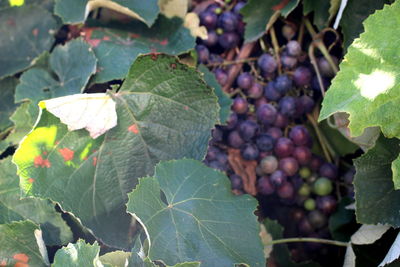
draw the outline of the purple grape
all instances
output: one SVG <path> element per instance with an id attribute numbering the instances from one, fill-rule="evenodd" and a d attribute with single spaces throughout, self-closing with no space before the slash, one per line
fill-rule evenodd
<path id="1" fill-rule="evenodd" d="M 317 59 L 317 61 L 318 67 L 320 71 L 322 76 L 329 78 L 332 78 L 334 75 L 335 77 L 335 72 L 332 68 L 328 61 L 323 57 L 321 57 Z M 338 59 L 334 56 L 331 55 L 331 57 L 336 66 L 338 65 Z"/>
<path id="2" fill-rule="evenodd" d="M 233 102 L 232 106 L 232 110 L 238 114 L 243 114 L 247 113 L 248 109 L 248 103 L 244 98 L 240 97 L 236 97 Z"/>
<path id="3" fill-rule="evenodd" d="M 275 84 L 275 83 L 271 81 L 271 82 L 268 83 L 267 86 L 264 87 L 264 95 L 268 100 L 273 101 L 278 101 L 282 96 L 280 92 L 276 89 Z"/>
<path id="4" fill-rule="evenodd" d="M 286 48 L 289 55 L 292 56 L 296 57 L 300 55 L 302 50 L 301 51 L 301 46 L 297 41 L 293 40 L 287 43 Z"/>
<path id="5" fill-rule="evenodd" d="M 219 153 L 221 153 L 220 149 L 214 146 L 210 146 L 208 149 L 206 157 L 206 160 L 211 161 L 216 160 Z"/>
<path id="6" fill-rule="evenodd" d="M 294 144 L 299 146 L 306 145 L 310 136 L 308 131 L 307 128 L 301 125 L 295 125 L 291 130 L 289 134 L 290 139 L 292 140 Z"/>
<path id="7" fill-rule="evenodd" d="M 252 86 L 253 82 L 253 78 L 251 74 L 247 72 L 243 72 L 238 76 L 237 80 L 236 80 L 239 87 L 243 89 L 248 89 Z"/>
<path id="8" fill-rule="evenodd" d="M 281 170 L 276 170 L 270 175 L 270 179 L 271 183 L 278 187 L 282 185 L 283 183 L 287 181 L 287 175 Z"/>
<path id="9" fill-rule="evenodd" d="M 237 3 L 233 9 L 233 11 L 234 13 L 239 15 L 240 14 L 240 10 L 247 4 L 244 2 L 237 2 Z"/>
<path id="10" fill-rule="evenodd" d="M 216 79 L 221 86 L 224 86 L 226 83 L 228 79 L 228 75 L 225 70 L 221 69 L 222 68 L 218 68 L 214 70 L 214 72 Z"/>
<path id="11" fill-rule="evenodd" d="M 216 32 L 214 31 L 208 31 L 207 38 L 208 39 L 202 40 L 203 44 L 204 44 L 208 47 L 212 47 L 216 45 L 218 42 L 218 36 Z"/>
<path id="12" fill-rule="evenodd" d="M 329 195 L 327 196 L 325 196 L 317 197 L 317 206 L 319 210 L 328 215 L 334 212 L 336 208 L 337 202 L 335 198 L 333 196 Z"/>
<path id="13" fill-rule="evenodd" d="M 232 32 L 228 32 L 221 34 L 218 39 L 218 41 L 221 47 L 225 49 L 231 49 L 235 47 L 239 44 L 239 37 L 236 33 Z"/>
<path id="14" fill-rule="evenodd" d="M 308 219 L 310 223 L 314 228 L 319 229 L 326 225 L 327 223 L 327 217 L 319 211 L 317 210 L 312 210 L 308 215 Z"/>
<path id="15" fill-rule="evenodd" d="M 263 72 L 268 73 L 274 73 L 277 68 L 277 63 L 275 59 L 272 55 L 268 54 L 264 54 L 260 56 L 258 60 L 258 65 Z"/>
<path id="16" fill-rule="evenodd" d="M 342 178 L 345 183 L 351 185 L 352 185 L 355 173 L 355 171 L 354 167 L 352 168 L 351 168 L 344 174 Z"/>
<path id="17" fill-rule="evenodd" d="M 305 235 L 312 233 L 314 230 L 312 226 L 308 220 L 307 218 L 304 218 L 299 222 L 298 227 L 299 231 L 303 234 L 307 234 Z"/>
<path id="18" fill-rule="evenodd" d="M 245 141 L 243 140 L 238 132 L 239 131 L 233 131 L 229 133 L 228 138 L 228 145 L 234 148 L 239 148 L 243 145 Z"/>
<path id="19" fill-rule="evenodd" d="M 273 124 L 276 118 L 277 112 L 276 108 L 270 104 L 262 104 L 257 108 L 256 113 L 258 121 L 260 121 L 262 124 L 267 125 Z"/>
<path id="20" fill-rule="evenodd" d="M 235 128 L 238 122 L 238 118 L 236 113 L 231 113 L 227 121 L 226 129 L 231 130 Z"/>
<path id="21" fill-rule="evenodd" d="M 337 178 L 338 171 L 336 166 L 334 164 L 330 163 L 323 163 L 319 169 L 319 172 L 320 176 L 326 177 L 333 180 Z"/>
<path id="22" fill-rule="evenodd" d="M 211 168 L 219 170 L 225 172 L 223 171 L 227 171 L 228 167 L 227 165 L 223 164 L 218 161 L 213 161 L 209 162 L 207 166 Z"/>
<path id="23" fill-rule="evenodd" d="M 284 68 L 288 69 L 292 69 L 295 68 L 298 62 L 297 58 L 288 55 L 284 55 L 284 53 L 281 57 L 281 62 Z"/>
<path id="24" fill-rule="evenodd" d="M 275 189 L 271 182 L 270 182 L 268 177 L 266 176 L 262 176 L 257 182 L 257 190 L 260 194 L 265 195 L 270 195 L 274 193 Z"/>
<path id="25" fill-rule="evenodd" d="M 204 11 L 199 14 L 200 24 L 204 26 L 209 30 L 215 29 L 217 22 L 218 17 L 215 13 L 210 10 L 205 10 L 207 11 Z"/>
<path id="26" fill-rule="evenodd" d="M 254 82 L 250 88 L 248 89 L 248 93 L 249 97 L 254 99 L 258 99 L 263 96 L 263 86 L 258 83 Z"/>
<path id="27" fill-rule="evenodd" d="M 292 157 L 287 157 L 282 159 L 281 159 L 279 163 L 279 169 L 283 171 L 286 175 L 291 176 L 295 175 L 299 168 L 299 167 L 298 163 L 296 159 Z"/>
<path id="28" fill-rule="evenodd" d="M 264 152 L 268 151 L 272 151 L 275 141 L 273 137 L 268 134 L 261 134 L 257 137 L 256 142 L 257 146 L 259 149 L 259 150 Z"/>
<path id="29" fill-rule="evenodd" d="M 315 105 L 315 104 L 314 100 L 310 97 L 306 95 L 304 95 L 300 97 L 299 100 L 304 109 L 304 112 L 307 113 L 311 113 Z"/>
<path id="30" fill-rule="evenodd" d="M 301 67 L 296 68 L 293 74 L 293 79 L 296 85 L 300 87 L 306 86 L 310 85 L 312 77 L 312 73 L 309 68 L 303 66 L 299 66 Z"/>
<path id="31" fill-rule="evenodd" d="M 283 135 L 283 134 L 282 130 L 276 127 L 272 127 L 268 129 L 266 133 L 270 135 L 276 140 L 282 137 Z"/>
<path id="32" fill-rule="evenodd" d="M 252 121 L 248 120 L 247 120 L 240 123 L 238 129 L 239 133 L 243 140 L 248 141 L 253 138 L 256 134 L 258 130 L 259 127 L 258 124 Z"/>
<path id="33" fill-rule="evenodd" d="M 310 162 L 310 166 L 311 170 L 316 171 L 318 171 L 320 167 L 323 163 L 323 160 L 319 157 L 317 156 L 313 156 Z"/>
<path id="34" fill-rule="evenodd" d="M 279 109 L 282 114 L 291 117 L 295 115 L 296 113 L 296 100 L 294 97 L 288 96 L 284 96 L 279 102 Z"/>
<path id="35" fill-rule="evenodd" d="M 287 116 L 280 114 L 282 113 L 277 113 L 276 119 L 274 123 L 274 126 L 280 128 L 286 128 L 289 122 L 288 118 L 287 117 Z"/>
<path id="36" fill-rule="evenodd" d="M 221 128 L 217 127 L 212 130 L 212 137 L 213 141 L 217 142 L 221 142 L 223 139 L 223 132 Z"/>
<path id="37" fill-rule="evenodd" d="M 289 199 L 294 197 L 294 188 L 292 184 L 290 182 L 286 181 L 281 184 L 281 186 L 277 189 L 277 193 L 280 198 L 285 199 Z"/>
<path id="38" fill-rule="evenodd" d="M 321 93 L 321 89 L 319 81 L 317 76 L 314 76 L 312 79 L 311 83 L 311 87 L 314 91 L 316 93 L 319 95 Z M 326 79 L 322 77 L 322 83 L 324 87 L 324 90 L 327 90 L 329 87 L 330 83 Z"/>
<path id="39" fill-rule="evenodd" d="M 282 34 L 287 40 L 291 40 L 295 35 L 296 33 L 294 27 L 287 24 L 285 24 L 282 28 Z"/>
<path id="40" fill-rule="evenodd" d="M 235 13 L 228 11 L 224 11 L 218 18 L 218 26 L 222 28 L 224 31 L 225 32 L 234 32 L 238 24 L 238 17 Z"/>
<path id="41" fill-rule="evenodd" d="M 280 158 L 283 158 L 288 157 L 292 155 L 294 149 L 294 145 L 292 141 L 288 138 L 284 137 L 280 137 L 282 138 L 277 139 L 274 149 L 275 154 Z"/>
<path id="42" fill-rule="evenodd" d="M 198 57 L 198 61 L 201 63 L 207 63 L 209 59 L 210 54 L 208 48 L 206 46 L 202 45 L 197 45 L 196 48 L 197 53 Z"/>
<path id="43" fill-rule="evenodd" d="M 278 91 L 279 93 L 283 95 L 285 94 L 292 88 L 293 84 L 292 80 L 290 79 L 288 75 L 284 74 L 279 76 L 275 79 L 275 87 Z"/>
<path id="44" fill-rule="evenodd" d="M 305 217 L 305 213 L 304 210 L 297 208 L 296 208 L 291 211 L 291 216 L 295 222 L 299 222 L 301 220 Z"/>
<path id="45" fill-rule="evenodd" d="M 209 5 L 208 5 L 206 9 L 206 11 L 212 12 L 216 14 L 218 14 L 218 12 L 215 12 L 219 9 L 221 9 L 220 5 L 216 3 L 214 3 Z"/>
<path id="46" fill-rule="evenodd" d="M 260 98 L 255 101 L 255 105 L 254 105 L 257 110 L 261 105 L 268 104 L 268 102 L 266 98 L 264 97 L 262 97 Z"/>
<path id="47" fill-rule="evenodd" d="M 242 179 L 239 175 L 233 174 L 229 177 L 231 181 L 231 186 L 232 190 L 242 190 L 243 188 L 243 183 Z"/>
<path id="48" fill-rule="evenodd" d="M 293 152 L 293 157 L 297 160 L 300 165 L 308 165 L 311 159 L 312 155 L 311 151 L 308 147 L 304 146 L 298 146 L 297 148 L 296 146 Z"/>
<path id="49" fill-rule="evenodd" d="M 259 165 L 261 169 L 264 174 L 270 174 L 277 170 L 278 166 L 278 161 L 275 157 L 271 155 L 266 157 L 261 160 Z"/>
<path id="50" fill-rule="evenodd" d="M 256 145 L 252 143 L 245 143 L 241 148 L 241 155 L 243 159 L 248 160 L 255 160 L 257 159 L 259 155 L 259 151 Z"/>

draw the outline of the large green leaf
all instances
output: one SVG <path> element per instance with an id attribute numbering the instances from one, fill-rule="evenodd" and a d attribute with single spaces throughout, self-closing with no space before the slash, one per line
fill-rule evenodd
<path id="1" fill-rule="evenodd" d="M 94 77 L 93 82 L 101 83 L 116 79 L 121 79 L 125 77 L 132 63 L 138 55 L 153 52 L 161 52 L 174 55 L 178 55 L 191 49 L 195 46 L 195 38 L 191 36 L 190 31 L 182 26 L 182 20 L 178 18 L 170 19 L 160 16 L 155 23 L 150 29 L 143 23 L 139 21 L 134 21 L 128 24 L 121 25 L 115 24 L 115 29 L 111 28 L 86 28 L 85 40 L 91 44 L 98 59 L 98 66 L 96 75 Z"/>
<path id="2" fill-rule="evenodd" d="M 25 194 L 49 198 L 59 203 L 63 208 L 76 216 L 104 242 L 115 247 L 129 248 L 132 237 L 128 234 L 131 222 L 130 216 L 125 212 L 127 195 L 137 183 L 137 178 L 152 174 L 156 163 L 162 160 L 186 157 L 203 159 L 210 136 L 210 130 L 218 119 L 218 107 L 216 98 L 212 91 L 204 82 L 195 70 L 179 62 L 177 58 L 159 54 L 140 56 L 132 66 L 126 79 L 119 92 L 109 94 L 116 103 L 118 125 L 96 139 L 92 139 L 85 130 L 70 131 L 54 116 L 43 109 L 40 119 L 34 129 L 23 141 L 14 156 L 14 162 L 18 165 L 22 188 Z M 29 184 L 29 178 L 34 178 L 35 182 Z"/>
<path id="3" fill-rule="evenodd" d="M 38 5 L 45 8 L 46 9 L 50 12 L 52 12 L 54 5 L 54 0 L 24 0 L 23 3 L 25 5 Z M 3 0 L 1 1 L 0 2 L 0 8 L 10 7 L 10 0 Z"/>
<path id="4" fill-rule="evenodd" d="M 103 266 L 99 259 L 100 246 L 96 242 L 92 245 L 85 242 L 84 240 L 80 239 L 75 244 L 71 243 L 56 252 L 54 260 L 52 267 L 92 267 L 90 266 L 97 267 L 101 267 Z"/>
<path id="5" fill-rule="evenodd" d="M 137 17 L 145 22 L 149 27 L 153 24 L 157 17 L 159 13 L 159 8 L 157 0 L 148 0 L 144 1 L 140 0 L 111 0 L 107 1 L 95 0 L 56 0 L 55 9 L 55 13 L 61 17 L 64 23 L 68 24 L 73 23 L 82 23 L 86 20 L 88 13 L 92 8 L 98 7 L 102 7 L 110 8 L 115 10 L 126 14 L 135 13 Z"/>
<path id="6" fill-rule="evenodd" d="M 350 46 L 354 39 L 358 38 L 360 34 L 365 30 L 362 23 L 366 18 L 377 10 L 382 8 L 385 4 L 391 3 L 395 0 L 348 0 L 346 7 L 344 10 L 340 23 L 343 34 L 344 41 L 343 44 L 346 49 Z M 324 0 L 320 2 L 325 2 Z"/>
<path id="7" fill-rule="evenodd" d="M 57 25 L 56 21 L 50 13 L 41 7 L 32 5 L 26 5 L 19 7 L 12 7 L 0 9 L 0 78 L 12 75 L 27 68 L 31 65 L 32 61 L 45 51 L 50 49 L 54 41 L 53 35 L 57 29 Z"/>
<path id="8" fill-rule="evenodd" d="M 365 154 L 354 161 L 356 169 L 356 173 L 354 181 L 356 196 L 356 216 L 358 222 L 366 224 L 388 224 L 396 227 L 400 227 L 400 216 L 399 212 L 400 208 L 400 191 L 394 189 L 394 185 L 392 179 L 391 163 L 398 155 L 400 151 L 400 141 L 397 139 L 387 139 L 381 136 L 376 143 L 375 147 L 371 149 Z"/>
<path id="9" fill-rule="evenodd" d="M 14 104 L 14 92 L 18 81 L 16 78 L 10 77 L 0 80 L 0 132 L 3 131 L 9 127 L 13 125 L 9 118 L 18 106 Z"/>
<path id="10" fill-rule="evenodd" d="M 55 204 L 48 200 L 33 198 L 20 198 L 19 178 L 16 173 L 18 168 L 11 162 L 11 157 L 10 157 L 0 161 L 0 224 L 8 223 L 14 221 L 19 221 L 28 219 L 40 225 L 43 232 L 43 239 L 47 245 L 60 245 L 68 243 L 72 238 L 72 232 L 62 218 L 60 213 L 56 212 L 55 208 Z"/>
<path id="11" fill-rule="evenodd" d="M 37 67 L 24 72 L 20 79 L 20 82 L 16 89 L 15 97 L 15 101 L 18 102 L 25 100 L 30 100 L 35 104 L 42 100 L 62 96 L 80 93 L 85 87 L 91 75 L 95 73 L 96 69 L 96 58 L 89 45 L 82 40 L 77 39 L 67 43 L 63 46 L 57 46 L 51 54 L 49 60 L 48 70 Z"/>
<path id="12" fill-rule="evenodd" d="M 400 103 L 400 64 L 398 58 L 398 49 L 400 42 L 397 37 L 400 33 L 400 0 L 372 15 L 365 22 L 365 33 L 350 46 L 344 60 L 340 66 L 340 71 L 335 78 L 323 102 L 320 116 L 321 120 L 328 117 L 335 112 L 342 111 L 350 114 L 350 122 L 349 127 L 352 136 L 360 136 L 365 128 L 373 126 L 380 126 L 383 133 L 389 137 L 400 137 L 400 121 L 398 120 L 400 113 L 398 108 Z"/>
<path id="13" fill-rule="evenodd" d="M 41 232 L 37 225 L 29 221 L 22 221 L 20 222 L 15 222 L 7 224 L 0 224 L 0 265 L 3 266 L 36 266 L 34 267 L 48 266 L 48 262 L 46 249 L 41 238 Z"/>
<path id="14" fill-rule="evenodd" d="M 189 159 L 182 160 L 163 162 L 157 165 L 154 177 L 146 177 L 141 179 L 133 192 L 129 194 L 128 211 L 139 218 L 148 235 L 149 249 L 149 258 L 153 260 L 160 260 L 169 265 L 187 261 L 199 261 L 205 266 L 232 266 L 236 263 L 244 263 L 253 266 L 265 266 L 262 243 L 259 237 L 259 225 L 253 213 L 258 201 L 248 195 L 236 196 L 231 193 L 229 180 L 223 173 L 207 167 L 198 161 Z"/>

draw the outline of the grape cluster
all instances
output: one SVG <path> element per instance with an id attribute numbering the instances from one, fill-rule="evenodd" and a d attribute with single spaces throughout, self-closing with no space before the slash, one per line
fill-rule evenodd
<path id="1" fill-rule="evenodd" d="M 231 89 L 233 101 L 231 114 L 225 126 L 217 125 L 213 132 L 205 162 L 208 166 L 225 172 L 229 175 L 234 193 L 245 193 L 242 177 L 234 171 L 229 161 L 229 154 L 232 149 L 239 150 L 241 159 L 245 162 L 256 161 L 256 189 L 258 198 L 268 200 L 259 204 L 267 209 L 271 201 L 290 208 L 290 215 L 286 214 L 286 222 L 280 222 L 285 225 L 296 223 L 296 228 L 291 234 L 312 237 L 329 235 L 327 228 L 328 216 L 335 212 L 339 190 L 338 183 L 339 179 L 337 166 L 312 153 L 313 142 L 307 118 L 321 97 L 320 83 L 309 60 L 300 43 L 294 39 L 296 33 L 290 25 L 282 25 L 279 39 L 284 43 L 277 54 L 271 49 L 256 48 L 250 56 L 255 59 L 244 64 Z M 241 48 L 244 25 L 239 11 L 245 2 L 237 2 L 229 5 L 212 4 L 199 14 L 201 24 L 208 29 L 208 40 L 198 40 L 197 50 L 199 63 L 208 64 L 214 73 L 217 80 L 222 87 L 227 84 L 230 66 L 222 64 L 224 55 L 233 48 Z M 326 89 L 335 73 L 324 57 L 317 58 L 318 67 L 322 75 L 322 84 Z M 351 183 L 352 175 L 347 173 L 347 179 L 347 183 Z M 333 60 L 337 62 L 336 58 L 332 56 Z"/>

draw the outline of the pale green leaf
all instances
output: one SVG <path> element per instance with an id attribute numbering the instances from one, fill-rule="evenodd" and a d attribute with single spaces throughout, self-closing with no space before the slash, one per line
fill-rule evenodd
<path id="1" fill-rule="evenodd" d="M 100 246 L 96 242 L 92 245 L 85 242 L 84 240 L 80 239 L 75 244 L 71 243 L 56 252 L 54 260 L 52 267 L 101 267 L 103 266 L 99 259 Z"/>

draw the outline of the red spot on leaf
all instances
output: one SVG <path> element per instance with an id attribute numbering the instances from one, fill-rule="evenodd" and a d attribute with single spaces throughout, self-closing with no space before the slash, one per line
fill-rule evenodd
<path id="1" fill-rule="evenodd" d="M 55 145 L 58 145 L 60 142 L 59 141 L 55 141 Z"/>
<path id="2" fill-rule="evenodd" d="M 161 41 L 160 40 L 160 44 L 164 46 L 168 45 L 168 41 L 169 40 L 165 39 Z"/>
<path id="3" fill-rule="evenodd" d="M 189 107 L 185 105 L 184 108 L 186 111 L 189 110 Z"/>
<path id="4" fill-rule="evenodd" d="M 58 150 L 61 155 L 64 159 L 64 161 L 69 161 L 73 159 L 74 155 L 74 151 L 68 148 L 63 148 Z"/>
<path id="5" fill-rule="evenodd" d="M 2 260 L 0 263 L 0 267 L 6 267 L 7 265 L 7 261 L 6 260 Z"/>
<path id="6" fill-rule="evenodd" d="M 131 37 L 134 38 L 140 38 L 140 35 L 135 33 L 132 33 L 128 35 Z"/>
<path id="7" fill-rule="evenodd" d="M 282 0 L 280 3 L 272 7 L 272 10 L 277 11 L 281 10 L 288 4 L 290 0 Z"/>
<path id="8" fill-rule="evenodd" d="M 93 157 L 93 166 L 96 166 L 97 164 L 97 157 Z"/>
<path id="9" fill-rule="evenodd" d="M 170 64 L 170 66 L 172 69 L 176 69 L 177 65 L 175 63 L 171 63 L 173 64 Z"/>
<path id="10" fill-rule="evenodd" d="M 29 178 L 28 181 L 31 185 L 33 182 L 35 182 L 35 179 L 33 178 Z"/>
<path id="11" fill-rule="evenodd" d="M 47 155 L 47 151 L 43 151 L 42 153 L 43 155 Z"/>
<path id="12" fill-rule="evenodd" d="M 38 36 L 39 30 L 36 28 L 32 30 L 32 33 L 35 37 Z"/>
<path id="13" fill-rule="evenodd" d="M 95 47 L 99 45 L 101 41 L 101 39 L 92 39 L 92 35 L 93 31 L 95 28 L 85 28 L 81 31 L 80 35 L 83 36 L 84 40 L 88 43 L 93 47 Z"/>
<path id="14" fill-rule="evenodd" d="M 132 125 L 128 127 L 128 131 L 129 131 L 135 134 L 138 134 L 139 132 L 138 128 L 136 124 L 132 124 Z"/>
<path id="15" fill-rule="evenodd" d="M 86 41 L 93 47 L 96 47 L 100 44 L 101 40 L 102 39 L 91 39 L 89 40 Z"/>
<path id="16" fill-rule="evenodd" d="M 152 48 L 151 51 L 152 51 L 151 58 L 152 60 L 156 60 L 157 58 L 156 50 Z"/>
<path id="17" fill-rule="evenodd" d="M 30 266 L 26 263 L 19 262 L 15 263 L 14 267 L 28 267 Z"/>
<path id="18" fill-rule="evenodd" d="M 89 158 L 86 156 L 82 159 L 85 161 Z"/>
<path id="19" fill-rule="evenodd" d="M 18 253 L 20 254 L 15 254 L 13 257 L 15 260 L 21 262 L 26 263 L 29 261 L 29 257 L 26 254 L 22 253 Z"/>
<path id="20" fill-rule="evenodd" d="M 102 39 L 102 40 L 107 41 L 111 40 L 110 39 L 110 37 L 108 36 L 104 36 Z"/>
<path id="21" fill-rule="evenodd" d="M 51 165 L 48 159 L 42 159 L 44 158 L 40 155 L 39 155 L 34 158 L 34 165 L 36 168 L 40 167 L 45 168 L 43 167 L 50 168 L 51 166 Z"/>

